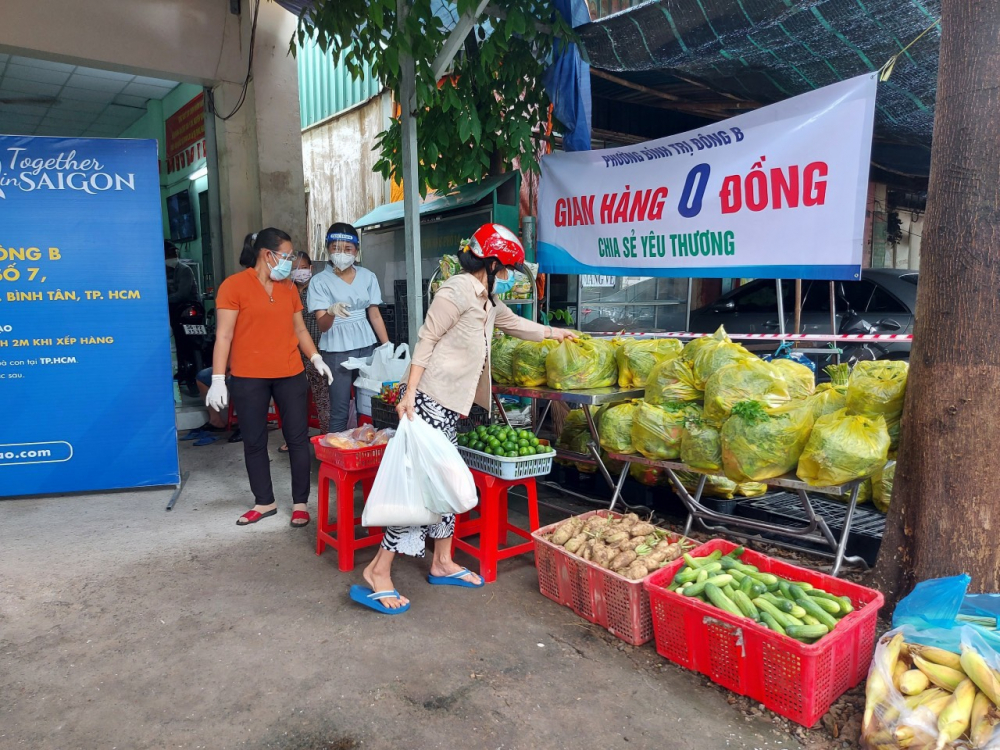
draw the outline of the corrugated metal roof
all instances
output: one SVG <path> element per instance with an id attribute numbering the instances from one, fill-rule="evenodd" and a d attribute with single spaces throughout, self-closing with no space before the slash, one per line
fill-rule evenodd
<path id="1" fill-rule="evenodd" d="M 309 41 L 296 53 L 299 79 L 301 128 L 305 129 L 327 118 L 379 94 L 383 88 L 382 83 L 372 74 L 370 66 L 366 66 L 362 78 L 355 79 L 344 65 L 327 52 L 323 52 L 315 42 Z"/>
<path id="2" fill-rule="evenodd" d="M 491 177 L 478 182 L 457 187 L 445 194 L 438 193 L 428 197 L 420 206 L 420 215 L 425 216 L 439 213 L 460 207 L 474 205 L 489 195 L 507 181 L 517 176 L 516 171 Z M 353 223 L 355 227 L 360 228 L 403 220 L 404 206 L 403 200 L 378 207 Z"/>

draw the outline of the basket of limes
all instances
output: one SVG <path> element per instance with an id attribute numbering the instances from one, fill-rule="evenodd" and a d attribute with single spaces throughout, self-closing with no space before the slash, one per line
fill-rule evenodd
<path id="1" fill-rule="evenodd" d="M 556 451 L 544 440 L 537 438 L 531 431 L 498 425 L 480 426 L 458 436 L 459 452 L 470 468 L 504 479 L 520 479 L 549 474 Z"/>

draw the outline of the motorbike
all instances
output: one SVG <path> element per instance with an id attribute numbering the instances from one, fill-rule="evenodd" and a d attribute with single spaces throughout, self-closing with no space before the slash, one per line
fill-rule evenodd
<path id="1" fill-rule="evenodd" d="M 182 339 L 176 342 L 178 351 L 186 351 L 189 356 L 182 359 L 178 356 L 178 365 L 177 380 L 191 396 L 199 396 L 195 379 L 198 372 L 202 369 L 205 358 L 206 342 L 208 338 L 205 309 L 201 302 L 191 301 L 180 307 L 177 314 L 177 327 L 174 333 Z"/>

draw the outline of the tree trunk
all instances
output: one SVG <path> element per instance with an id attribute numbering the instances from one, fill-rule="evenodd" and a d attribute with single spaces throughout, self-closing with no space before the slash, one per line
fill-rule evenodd
<path id="1" fill-rule="evenodd" d="M 893 606 L 919 580 L 962 573 L 972 576 L 972 591 L 1000 592 L 1000 473 L 993 463 L 1000 455 L 1000 136 L 1000 15 L 994 3 L 981 0 L 943 0 L 939 73 L 927 213 L 923 231 L 921 269 L 911 363 L 903 423 L 903 433 L 891 506 L 876 570 L 876 583 Z"/>

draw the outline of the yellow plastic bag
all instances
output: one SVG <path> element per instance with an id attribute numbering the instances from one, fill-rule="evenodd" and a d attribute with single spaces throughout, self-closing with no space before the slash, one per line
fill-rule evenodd
<path id="1" fill-rule="evenodd" d="M 648 376 L 653 367 L 661 362 L 678 357 L 683 348 L 681 342 L 675 339 L 655 339 L 642 341 L 626 340 L 617 350 L 617 360 L 619 372 L 618 383 L 621 388 L 645 387 Z"/>
<path id="2" fill-rule="evenodd" d="M 496 334 L 493 340 L 490 353 L 491 373 L 494 382 L 503 385 L 514 385 L 512 368 L 513 364 L 513 351 L 523 342 L 519 339 L 501 334 Z"/>
<path id="3" fill-rule="evenodd" d="M 845 408 L 816 420 L 809 439 L 799 458 L 798 478 L 814 487 L 830 487 L 857 479 L 869 477 L 885 465 L 889 451 L 889 432 L 882 417 L 871 418 L 848 414 Z"/>
<path id="4" fill-rule="evenodd" d="M 548 353 L 557 346 L 558 342 L 550 340 L 539 342 L 522 341 L 514 350 L 512 356 L 512 377 L 515 384 L 524 387 L 538 387 L 545 386 L 547 382 L 546 361 Z"/>
<path id="5" fill-rule="evenodd" d="M 694 375 L 695 386 L 700 390 L 704 390 L 710 377 L 724 366 L 748 359 L 754 359 L 754 355 L 742 346 L 731 341 L 725 331 L 721 326 L 714 336 L 693 340 L 686 345 L 681 356 L 691 364 Z"/>
<path id="6" fill-rule="evenodd" d="M 701 409 L 692 404 L 676 403 L 662 406 L 636 401 L 632 420 L 631 443 L 633 448 L 645 457 L 652 460 L 672 460 L 680 457 L 681 445 L 687 420 L 700 418 Z"/>
<path id="7" fill-rule="evenodd" d="M 705 470 L 722 470 L 722 459 L 721 438 L 719 430 L 703 420 L 689 420 L 682 438 L 680 458 L 688 466 Z"/>
<path id="8" fill-rule="evenodd" d="M 652 467 L 637 463 L 631 463 L 629 467 L 629 474 L 631 478 L 644 485 L 650 487 L 661 486 L 668 483 L 667 475 L 665 470 Z"/>
<path id="9" fill-rule="evenodd" d="M 757 358 L 738 361 L 722 368 L 709 378 L 705 391 L 705 419 L 714 425 L 722 425 L 729 416 L 732 408 L 737 402 L 752 400 L 761 403 L 765 409 L 774 408 L 790 400 L 788 385 L 778 368 Z"/>
<path id="10" fill-rule="evenodd" d="M 784 377 L 788 385 L 788 392 L 792 400 L 806 398 L 812 395 L 816 389 L 815 376 L 812 370 L 799 362 L 786 358 L 778 358 L 770 360 L 769 364 Z"/>
<path id="11" fill-rule="evenodd" d="M 598 426 L 601 447 L 611 453 L 628 454 L 635 453 L 635 449 L 632 444 L 632 432 L 633 422 L 636 405 L 632 403 L 614 405 L 604 413 Z"/>
<path id="12" fill-rule="evenodd" d="M 584 335 L 575 341 L 569 339 L 565 340 L 549 352 L 546 359 L 547 382 L 549 387 L 560 390 L 584 390 L 611 386 L 617 384 L 618 370 L 615 355 L 615 348 L 610 342 L 596 339 Z"/>
<path id="13" fill-rule="evenodd" d="M 851 413 L 871 417 L 882 416 L 889 431 L 892 450 L 898 446 L 901 419 L 904 403 L 908 369 L 908 363 L 902 361 L 884 360 L 858 362 L 851 373 L 846 396 L 846 407 Z"/>
<path id="14" fill-rule="evenodd" d="M 733 499 L 738 490 L 738 484 L 730 479 L 721 476 L 705 475 L 694 472 L 676 471 L 676 476 L 683 486 L 691 493 L 695 493 L 702 476 L 707 476 L 701 497 L 714 497 L 722 499 Z"/>
<path id="15" fill-rule="evenodd" d="M 766 484 L 758 482 L 744 482 L 737 485 L 737 494 L 749 498 L 758 497 L 766 494 L 768 488 Z"/>
<path id="16" fill-rule="evenodd" d="M 702 390 L 696 386 L 694 374 L 690 363 L 680 358 L 673 358 L 665 361 L 653 367 L 647 379 L 644 399 L 649 403 L 660 405 L 675 402 L 691 402 L 701 400 L 704 394 Z"/>
<path id="17" fill-rule="evenodd" d="M 896 464 L 896 460 L 889 460 L 885 466 L 874 474 L 871 479 L 872 491 L 872 500 L 876 508 L 884 513 L 888 512 L 891 500 Z"/>
<path id="18" fill-rule="evenodd" d="M 762 481 L 793 472 L 809 437 L 813 423 L 811 406 L 806 402 L 790 402 L 768 412 L 756 401 L 744 401 L 736 404 L 721 431 L 723 466 L 726 476 L 737 482 Z"/>

